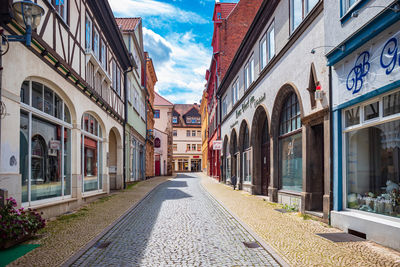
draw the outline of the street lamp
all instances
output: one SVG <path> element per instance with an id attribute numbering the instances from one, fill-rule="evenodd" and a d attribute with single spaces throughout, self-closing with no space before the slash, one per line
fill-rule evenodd
<path id="1" fill-rule="evenodd" d="M 26 45 L 29 46 L 31 45 L 31 40 L 32 30 L 36 29 L 39 26 L 41 18 L 45 12 L 43 8 L 39 5 L 29 0 L 23 1 L 17 1 L 12 4 L 15 20 L 21 25 L 25 25 L 26 32 L 24 36 L 16 35 L 9 35 L 5 37 L 7 37 L 7 41 L 11 42 L 16 41 L 21 42 L 25 42 Z"/>

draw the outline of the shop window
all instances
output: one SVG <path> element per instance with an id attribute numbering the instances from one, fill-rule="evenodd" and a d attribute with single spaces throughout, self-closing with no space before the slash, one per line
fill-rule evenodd
<path id="1" fill-rule="evenodd" d="M 396 120 L 378 125 L 353 131 L 346 134 L 346 146 L 347 201 L 347 208 L 354 209 L 397 217 L 400 217 L 400 120 Z"/>
<path id="2" fill-rule="evenodd" d="M 187 145 L 186 151 L 190 151 L 191 150 L 191 146 L 192 145 L 188 144 Z"/>
<path id="3" fill-rule="evenodd" d="M 192 151 L 196 151 L 196 144 L 192 144 Z"/>
<path id="4" fill-rule="evenodd" d="M 300 132 L 301 128 L 300 113 L 300 109 L 298 99 L 295 93 L 291 93 L 287 98 L 282 108 L 280 120 L 279 152 L 279 156 L 280 168 L 279 172 L 281 181 L 281 188 L 285 190 L 302 192 L 302 133 Z"/>
<path id="5" fill-rule="evenodd" d="M 197 144 L 197 151 L 201 151 L 201 145 L 199 144 Z"/>
<path id="6" fill-rule="evenodd" d="M 400 91 L 376 99 L 375 101 L 360 105 L 344 111 L 345 127 L 351 127 L 344 130 L 345 140 L 346 162 L 346 187 L 347 191 L 346 202 L 347 208 L 391 216 L 400 217 L 400 116 L 399 101 Z M 348 118 L 350 114 L 357 119 L 352 120 Z"/>
<path id="7" fill-rule="evenodd" d="M 379 102 L 374 102 L 376 103 L 367 104 L 369 105 L 364 106 L 364 121 L 366 121 L 374 119 L 379 117 Z"/>
<path id="8" fill-rule="evenodd" d="M 48 201 L 59 198 L 69 197 L 71 193 L 71 128 L 70 119 L 64 115 L 68 109 L 61 98 L 53 91 L 49 88 L 38 82 L 24 81 L 21 87 L 21 104 L 20 123 L 20 170 L 22 183 L 22 202 L 30 206 L 32 202 L 41 201 Z M 32 105 L 29 105 L 29 99 L 26 99 L 28 95 L 32 95 Z M 45 111 L 45 115 L 37 111 Z"/>
<path id="9" fill-rule="evenodd" d="M 81 147 L 81 151 L 82 155 L 81 159 L 83 179 L 83 192 L 98 190 L 102 190 L 102 139 L 100 127 L 98 122 L 92 115 L 85 113 L 82 117 L 82 124 L 81 128 L 82 132 Z"/>
<path id="10" fill-rule="evenodd" d="M 346 127 L 348 127 L 359 124 L 360 122 L 360 107 L 358 106 L 356 107 L 355 107 L 345 111 L 345 123 Z"/>
<path id="11" fill-rule="evenodd" d="M 396 93 L 383 97 L 383 116 L 388 116 L 400 113 L 400 92 L 396 92 Z"/>
<path id="12" fill-rule="evenodd" d="M 252 178 L 251 175 L 251 151 L 250 147 L 249 130 L 246 124 L 244 131 L 243 142 L 243 153 L 242 157 L 243 171 L 243 181 L 251 183 Z"/>

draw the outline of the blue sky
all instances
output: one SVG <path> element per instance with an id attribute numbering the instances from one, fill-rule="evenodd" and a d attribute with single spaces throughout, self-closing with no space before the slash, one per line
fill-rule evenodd
<path id="1" fill-rule="evenodd" d="M 153 59 L 158 79 L 156 86 L 156 91 L 174 103 L 199 103 L 206 83 L 204 76 L 206 71 L 209 67 L 212 52 L 211 43 L 213 29 L 212 18 L 215 0 L 108 0 L 116 17 L 142 17 L 143 21 L 144 47 L 148 51 Z M 223 2 L 238 2 L 234 0 L 220 1 Z"/>

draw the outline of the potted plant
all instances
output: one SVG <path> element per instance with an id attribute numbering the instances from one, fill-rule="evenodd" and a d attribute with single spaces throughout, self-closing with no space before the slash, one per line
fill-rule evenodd
<path id="1" fill-rule="evenodd" d="M 0 249 L 5 249 L 13 246 L 28 239 L 39 230 L 45 227 L 45 221 L 39 213 L 30 209 L 26 210 L 22 208 L 17 209 L 17 204 L 14 198 L 7 198 L 5 202 L 4 206 L 0 207 Z"/>

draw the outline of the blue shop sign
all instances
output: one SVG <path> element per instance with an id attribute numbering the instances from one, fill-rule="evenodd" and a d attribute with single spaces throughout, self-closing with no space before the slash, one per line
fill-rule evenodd
<path id="1" fill-rule="evenodd" d="M 370 73 L 372 61 L 370 63 L 371 55 L 370 50 L 366 50 L 359 55 L 356 60 L 353 68 L 352 68 L 347 76 L 346 85 L 347 90 L 353 92 L 351 93 L 356 94 L 363 89 L 365 77 Z M 400 63 L 398 41 L 397 36 L 389 39 L 386 42 L 380 50 L 375 52 L 379 52 L 379 67 L 384 74 L 389 75 L 392 73 L 396 66 L 400 67 Z"/>

